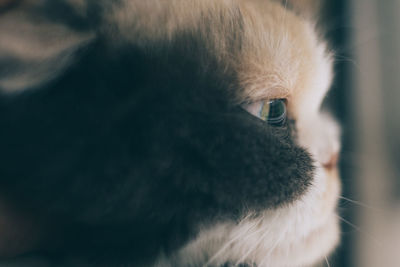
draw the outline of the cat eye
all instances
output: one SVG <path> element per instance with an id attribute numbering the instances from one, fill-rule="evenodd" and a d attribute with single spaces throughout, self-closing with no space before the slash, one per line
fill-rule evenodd
<path id="1" fill-rule="evenodd" d="M 261 101 L 247 105 L 243 106 L 247 111 L 265 121 L 270 125 L 275 126 L 281 126 L 285 123 L 287 115 L 286 104 L 286 99 L 273 99 L 266 101 Z"/>
<path id="2" fill-rule="evenodd" d="M 259 115 L 260 118 L 265 121 L 269 124 L 275 126 L 281 126 L 286 120 L 286 105 L 285 100 L 281 99 L 276 99 L 268 101 L 263 101 L 260 108 Z"/>

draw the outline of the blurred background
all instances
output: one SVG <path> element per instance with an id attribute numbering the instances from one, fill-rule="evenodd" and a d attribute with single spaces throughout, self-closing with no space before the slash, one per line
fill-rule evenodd
<path id="1" fill-rule="evenodd" d="M 400 266 L 400 102 L 400 21 L 400 0 L 327 0 L 325 4 L 324 28 L 333 48 L 336 52 L 335 83 L 331 92 L 326 101 L 343 125 L 343 147 L 340 161 L 343 184 L 343 192 L 339 207 L 342 223 L 342 244 L 336 252 L 329 260 L 330 266 L 354 267 Z"/>

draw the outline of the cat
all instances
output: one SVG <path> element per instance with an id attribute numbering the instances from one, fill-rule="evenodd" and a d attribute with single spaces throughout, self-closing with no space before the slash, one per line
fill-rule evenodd
<path id="1" fill-rule="evenodd" d="M 58 255 L 85 259 L 89 266 L 284 266 L 310 266 L 324 260 L 339 243 L 339 227 L 336 206 L 340 191 L 337 161 L 340 148 L 340 129 L 334 119 L 319 109 L 332 81 L 332 53 L 316 30 L 314 1 L 232 0 L 146 0 L 93 1 L 86 0 L 5 1 L 0 17 L 0 188 L 4 209 L 1 223 L 7 226 L 0 235 L 0 251 L 4 257 L 32 251 L 49 251 Z"/>

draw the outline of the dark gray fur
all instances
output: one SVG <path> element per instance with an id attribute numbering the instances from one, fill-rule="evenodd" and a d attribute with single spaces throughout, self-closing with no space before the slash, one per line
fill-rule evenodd
<path id="1" fill-rule="evenodd" d="M 100 30 L 103 7 L 93 1 L 84 15 L 78 14 L 63 1 L 44 1 L 30 14 L 48 22 L 66 25 L 73 32 L 90 32 L 94 37 L 88 42 L 74 50 L 72 61 L 65 66 L 63 72 L 43 83 L 16 93 L 1 93 L 0 98 L 0 183 L 2 192 L 18 205 L 42 213 L 60 223 L 60 238 L 63 244 L 56 252 L 62 255 L 72 255 L 84 258 L 94 265 L 117 266 L 151 262 L 160 251 L 171 253 L 195 236 L 197 226 L 223 220 L 238 220 L 249 211 L 257 212 L 289 203 L 304 194 L 312 180 L 312 160 L 306 151 L 297 145 L 294 137 L 295 123 L 288 123 L 281 127 L 273 127 L 243 110 L 237 103 L 235 90 L 240 91 L 234 71 L 226 71 L 224 64 L 218 61 L 212 51 L 208 51 L 195 32 L 181 32 L 169 46 L 162 42 L 143 48 L 132 43 L 114 44 L 109 31 Z M 0 57 L 1 75 L 6 76 L 5 67 L 23 63 Z M 64 18 L 59 8 L 67 11 Z"/>

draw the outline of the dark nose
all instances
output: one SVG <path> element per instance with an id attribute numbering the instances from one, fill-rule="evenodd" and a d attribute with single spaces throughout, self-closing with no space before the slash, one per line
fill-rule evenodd
<path id="1" fill-rule="evenodd" d="M 327 169 L 332 169 L 336 167 L 338 163 L 339 157 L 339 153 L 335 153 L 331 156 L 330 160 L 323 164 L 323 166 Z"/>

